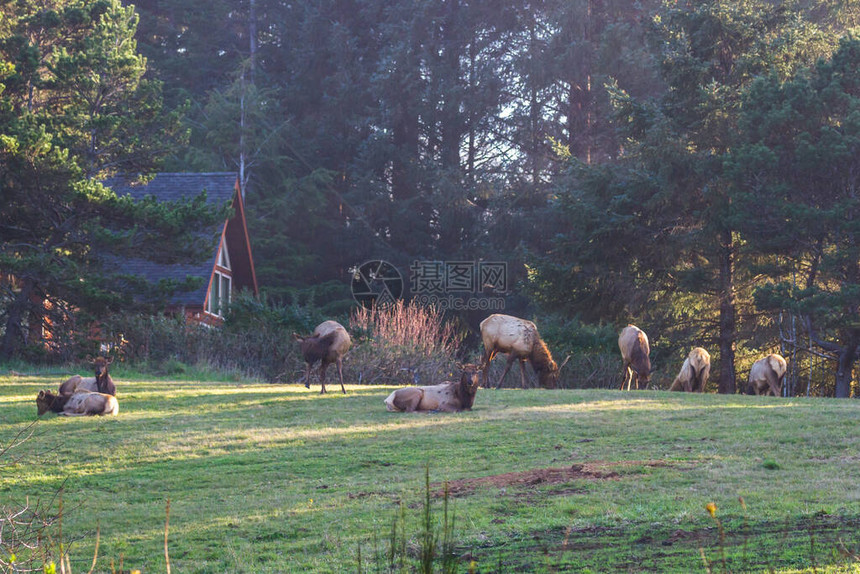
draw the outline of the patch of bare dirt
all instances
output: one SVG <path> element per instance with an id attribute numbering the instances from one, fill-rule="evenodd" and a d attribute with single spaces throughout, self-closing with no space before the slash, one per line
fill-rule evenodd
<path id="1" fill-rule="evenodd" d="M 456 497 L 472 494 L 476 490 L 484 487 L 499 488 L 509 488 L 543 486 L 568 483 L 574 480 L 621 480 L 621 475 L 612 468 L 641 466 L 656 467 L 667 467 L 672 465 L 669 461 L 656 461 L 618 461 L 614 462 L 600 461 L 572 465 L 568 467 L 535 469 L 489 476 L 449 481 L 447 485 L 448 495 Z M 434 496 L 441 497 L 446 493 L 444 483 L 433 483 Z M 570 491 L 559 491 L 559 493 L 565 493 Z"/>

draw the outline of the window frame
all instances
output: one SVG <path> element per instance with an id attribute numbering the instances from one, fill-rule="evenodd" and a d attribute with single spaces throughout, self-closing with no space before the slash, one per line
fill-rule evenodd
<path id="1" fill-rule="evenodd" d="M 217 256 L 215 268 L 213 270 L 207 295 L 205 305 L 205 313 L 223 319 L 232 301 L 232 292 L 233 280 L 229 254 L 225 240 L 222 236 Z"/>

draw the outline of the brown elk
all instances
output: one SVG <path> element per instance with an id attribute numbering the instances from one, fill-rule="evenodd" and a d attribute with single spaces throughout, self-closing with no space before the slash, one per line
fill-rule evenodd
<path id="1" fill-rule="evenodd" d="M 83 377 L 80 375 L 73 375 L 59 386 L 58 393 L 62 395 L 69 395 L 78 392 L 97 392 L 96 377 Z"/>
<path id="2" fill-rule="evenodd" d="M 58 392 L 61 394 L 70 394 L 81 391 L 97 392 L 116 396 L 116 388 L 114 383 L 108 372 L 108 366 L 113 362 L 103 357 L 97 357 L 91 361 L 95 370 L 95 377 L 83 377 L 80 375 L 74 375 L 60 385 Z"/>
<path id="3" fill-rule="evenodd" d="M 669 390 L 672 391 L 703 392 L 708 380 L 710 371 L 710 355 L 706 350 L 700 347 L 695 347 L 690 352 L 688 356 L 683 363 L 680 371 L 674 380 Z"/>
<path id="4" fill-rule="evenodd" d="M 777 354 L 771 354 L 753 363 L 751 368 L 746 393 L 751 394 L 760 395 L 769 393 L 776 397 L 781 396 L 782 385 L 787 369 L 787 365 L 785 359 L 781 356 Z"/>
<path id="5" fill-rule="evenodd" d="M 418 387 L 408 387 L 399 389 L 391 393 L 384 401 L 388 411 L 399 412 L 432 411 L 457 412 L 468 410 L 473 406 L 477 391 L 480 385 L 479 370 L 474 364 L 462 365 L 460 380 L 456 382 L 446 381 L 441 384 Z"/>
<path id="6" fill-rule="evenodd" d="M 621 391 L 627 383 L 627 389 L 630 390 L 635 374 L 637 391 L 642 383 L 646 389 L 650 379 L 651 366 L 649 357 L 650 349 L 647 336 L 642 330 L 633 325 L 629 325 L 620 332 L 618 343 L 623 361 L 622 369 L 624 376 L 621 385 Z"/>
<path id="7" fill-rule="evenodd" d="M 39 392 L 36 400 L 39 417 L 50 410 L 60 415 L 71 416 L 102 415 L 117 415 L 119 408 L 117 400 L 113 395 L 95 392 L 77 392 L 70 394 L 55 394 L 49 390 L 44 390 Z"/>
<path id="8" fill-rule="evenodd" d="M 515 360 L 519 361 L 521 372 L 521 387 L 526 388 L 525 360 L 529 361 L 537 375 L 541 388 L 556 388 L 560 369 L 554 361 L 548 348 L 539 335 L 535 324 L 530 321 L 503 314 L 493 314 L 481 322 L 480 327 L 484 350 L 482 363 L 484 386 L 489 386 L 489 365 L 497 353 L 508 353 L 505 369 L 495 388 L 499 388 Z"/>
<path id="9" fill-rule="evenodd" d="M 342 365 L 343 358 L 351 346 L 351 339 L 345 328 L 336 321 L 325 321 L 316 327 L 311 336 L 302 337 L 294 333 L 294 337 L 300 344 L 301 353 L 306 364 L 305 387 L 310 389 L 310 375 L 312 367 L 317 361 L 321 361 L 320 374 L 321 394 L 326 393 L 325 381 L 326 371 L 330 364 L 336 363 L 342 392 L 346 393 L 343 380 Z"/>

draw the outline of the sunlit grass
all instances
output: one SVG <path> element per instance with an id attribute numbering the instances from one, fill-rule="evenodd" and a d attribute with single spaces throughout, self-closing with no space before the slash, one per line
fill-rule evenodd
<path id="1" fill-rule="evenodd" d="M 433 483 L 576 465 L 611 479 L 575 478 L 563 483 L 479 488 L 454 500 L 460 551 L 476 556 L 479 564 L 496 564 L 500 556 L 511 572 L 536 563 L 599 571 L 631 570 L 623 556 L 640 556 L 652 571 L 702 571 L 698 548 L 712 525 L 703 504 L 714 501 L 729 532 L 740 520 L 739 495 L 747 501 L 751 521 L 768 527 L 764 540 L 769 564 L 793 566 L 777 544 L 784 529 L 803 542 L 803 522 L 811 516 L 830 516 L 844 540 L 860 541 L 853 528 L 860 511 L 860 437 L 856 431 L 860 405 L 846 401 L 679 394 L 661 392 L 480 390 L 473 411 L 461 413 L 387 413 L 382 401 L 392 388 L 347 386 L 348 395 L 299 386 L 197 381 L 149 380 L 123 381 L 118 378 L 119 417 L 70 419 L 48 415 L 36 425 L 33 454 L 11 468 L 0 466 L 0 498 L 9 502 L 49 495 L 65 483 L 64 497 L 71 509 L 64 526 L 80 537 L 73 554 L 85 559 L 97 524 L 102 532 L 101 553 L 154 572 L 163 571 L 161 544 L 166 499 L 171 499 L 171 552 L 176 572 L 326 572 L 355 571 L 355 545 L 369 546 L 375 532 L 388 530 L 401 500 L 414 507 L 420 497 L 424 465 L 429 463 Z M 62 382 L 44 377 L 0 377 L 0 442 L 35 419 L 35 394 Z M 678 530 L 691 533 L 671 546 L 661 544 Z M 588 549 L 576 553 L 563 551 L 565 538 Z"/>

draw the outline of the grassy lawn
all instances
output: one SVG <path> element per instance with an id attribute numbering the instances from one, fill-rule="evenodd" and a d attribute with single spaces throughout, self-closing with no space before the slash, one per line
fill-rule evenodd
<path id="1" fill-rule="evenodd" d="M 459 571 L 491 572 L 706 572 L 703 553 L 713 571 L 859 571 L 851 554 L 860 554 L 860 407 L 857 401 L 782 399 L 655 392 L 508 390 L 480 390 L 472 412 L 453 414 L 386 413 L 383 402 L 391 387 L 353 387 L 322 396 L 301 386 L 129 378 L 116 369 L 120 416 L 70 418 L 47 415 L 35 425 L 35 436 L 0 460 L 0 502 L 7 506 L 48 499 L 64 484 L 63 536 L 72 539 L 73 571 L 89 571 L 97 527 L 101 529 L 98 572 L 110 572 L 110 559 L 146 573 L 165 572 L 164 543 L 165 504 L 170 500 L 169 552 L 172 572 L 377 572 L 384 564 L 393 523 L 404 513 L 407 553 L 417 554 L 428 464 L 435 521 L 441 521 L 443 481 L 449 481 Z M 0 376 L 0 447 L 36 418 L 35 396 L 40 388 L 56 387 L 63 377 L 5 375 Z M 715 502 L 717 523 L 704 508 Z"/>

